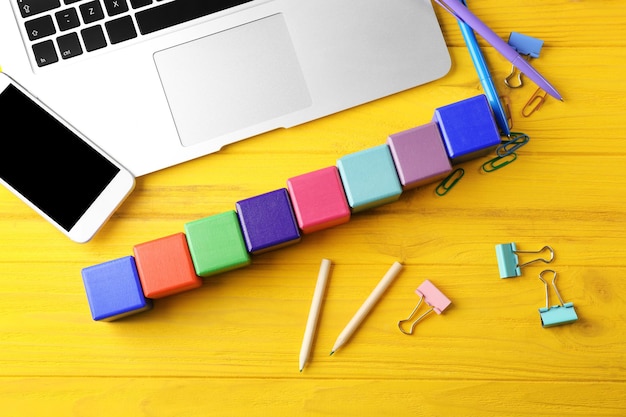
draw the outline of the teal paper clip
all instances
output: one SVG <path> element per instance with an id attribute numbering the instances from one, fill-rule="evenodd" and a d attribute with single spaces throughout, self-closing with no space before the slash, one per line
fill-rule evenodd
<path id="1" fill-rule="evenodd" d="M 496 155 L 501 158 L 503 158 L 513 153 L 520 148 L 528 143 L 530 139 L 528 135 L 520 132 L 512 132 L 509 141 L 503 141 L 496 149 Z"/>
<path id="2" fill-rule="evenodd" d="M 521 268 L 526 266 L 532 263 L 540 261 L 546 263 L 552 262 L 554 258 L 554 250 L 549 246 L 545 246 L 537 251 L 523 251 L 517 250 L 515 243 L 508 243 L 504 244 L 499 244 L 495 246 L 497 262 L 499 268 L 500 278 L 512 278 L 521 276 Z M 519 265 L 519 253 L 530 253 L 537 254 L 545 251 L 550 252 L 550 259 L 538 258 Z"/>
<path id="3" fill-rule="evenodd" d="M 579 319 L 574 308 L 574 304 L 571 302 L 564 303 L 556 285 L 557 273 L 553 270 L 544 270 L 539 274 L 539 278 L 544 284 L 546 292 L 546 308 L 539 308 L 539 310 L 542 326 L 544 328 L 573 323 Z M 549 289 L 547 281 L 543 278 L 543 274 L 549 272 L 553 274 L 552 285 L 555 292 L 561 304 L 549 307 Z"/>

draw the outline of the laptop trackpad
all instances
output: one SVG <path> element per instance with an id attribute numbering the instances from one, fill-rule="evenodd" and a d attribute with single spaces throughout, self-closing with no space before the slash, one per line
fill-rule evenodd
<path id="1" fill-rule="evenodd" d="M 264 122 L 309 106 L 311 101 L 283 16 L 277 14 L 158 52 L 154 56 L 160 78 L 183 146 L 188 146 Z"/>

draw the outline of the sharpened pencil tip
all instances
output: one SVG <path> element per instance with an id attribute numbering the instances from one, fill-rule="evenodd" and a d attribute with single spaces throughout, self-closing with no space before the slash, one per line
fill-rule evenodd
<path id="1" fill-rule="evenodd" d="M 334 351 L 335 350 L 331 351 L 329 356 L 331 356 L 336 352 Z"/>

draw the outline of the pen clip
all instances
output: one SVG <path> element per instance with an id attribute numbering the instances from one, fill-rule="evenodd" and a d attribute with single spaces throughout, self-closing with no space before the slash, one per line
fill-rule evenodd
<path id="1" fill-rule="evenodd" d="M 461 21 L 466 23 L 457 13 L 446 4 L 438 0 L 434 0 L 435 2 L 449 13 L 451 14 L 457 19 Z"/>
<path id="2" fill-rule="evenodd" d="M 513 125 L 511 106 L 510 100 L 508 96 L 500 96 L 499 98 L 503 108 L 505 114 L 507 126 L 508 126 L 509 130 L 512 129 Z"/>

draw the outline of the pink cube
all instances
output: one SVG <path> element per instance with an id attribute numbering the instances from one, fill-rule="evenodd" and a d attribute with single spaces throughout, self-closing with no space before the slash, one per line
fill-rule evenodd
<path id="1" fill-rule="evenodd" d="M 350 209 L 344 191 L 337 167 L 332 166 L 287 179 L 287 184 L 292 203 L 299 227 L 305 234 L 328 228 L 348 222 L 350 218 Z"/>

